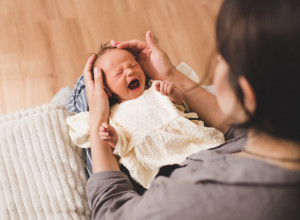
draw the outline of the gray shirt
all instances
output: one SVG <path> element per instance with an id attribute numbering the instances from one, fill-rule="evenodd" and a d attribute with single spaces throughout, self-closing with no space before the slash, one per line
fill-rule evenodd
<path id="1" fill-rule="evenodd" d="M 238 129 L 231 129 L 226 135 L 229 140 L 223 145 L 212 150 L 199 152 L 187 158 L 185 162 L 179 165 L 174 165 L 163 167 L 147 191 L 143 195 L 139 195 L 134 189 L 126 175 L 118 171 L 108 171 L 96 173 L 89 178 L 87 189 L 90 207 L 93 213 L 92 218 L 97 219 L 179 219 L 187 220 L 198 219 L 261 219 L 265 220 L 272 219 L 300 219 L 300 172 L 287 170 L 258 160 L 234 156 L 230 154 L 238 151 L 245 145 L 247 137 L 246 133 Z"/>

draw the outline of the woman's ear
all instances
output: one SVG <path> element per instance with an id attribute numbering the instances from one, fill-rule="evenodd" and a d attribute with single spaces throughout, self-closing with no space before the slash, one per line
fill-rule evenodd
<path id="1" fill-rule="evenodd" d="M 239 80 L 239 84 L 242 91 L 244 95 L 244 103 L 245 107 L 250 113 L 254 113 L 254 112 L 256 109 L 256 104 L 257 106 L 255 94 L 249 82 L 248 81 L 244 76 L 240 76 L 238 80 Z"/>

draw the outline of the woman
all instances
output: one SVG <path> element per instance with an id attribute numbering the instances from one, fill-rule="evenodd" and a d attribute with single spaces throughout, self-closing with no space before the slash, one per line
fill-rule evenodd
<path id="1" fill-rule="evenodd" d="M 299 51 L 300 15 L 299 0 L 275 0 L 271 2 L 258 0 L 225 0 L 219 14 L 217 25 L 217 42 L 220 55 L 215 74 L 214 82 L 217 94 L 216 98 L 174 69 L 167 56 L 152 40 L 149 31 L 146 36 L 147 43 L 135 40 L 127 42 L 111 42 L 115 47 L 128 48 L 136 52 L 144 70 L 152 79 L 171 80 L 184 92 L 184 98 L 193 111 L 197 112 L 206 122 L 224 132 L 229 140 L 223 145 L 213 150 L 198 153 L 188 157 L 184 164 L 163 167 L 149 189 L 142 195 L 137 194 L 125 174 L 121 172 L 109 146 L 99 138 L 99 126 L 108 119 L 108 100 L 104 90 L 100 71 L 95 71 L 95 81 L 92 80 L 91 69 L 95 56 L 89 59 L 84 71 L 88 100 L 90 107 L 90 117 L 93 169 L 93 174 L 88 181 L 87 192 L 94 219 L 300 219 L 300 155 L 299 106 L 297 102 L 299 95 Z M 241 126 L 249 129 L 248 139 Z M 229 126 L 238 122 L 238 127 Z"/>

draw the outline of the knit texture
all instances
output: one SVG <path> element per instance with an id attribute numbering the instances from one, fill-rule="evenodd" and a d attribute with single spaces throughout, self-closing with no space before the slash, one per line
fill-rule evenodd
<path id="1" fill-rule="evenodd" d="M 0 188 L 0 219 L 90 219 L 90 211 L 88 206 L 85 188 L 87 180 L 85 169 L 84 161 L 82 157 L 82 149 L 74 146 L 70 140 L 66 123 L 66 117 L 72 115 L 62 105 L 53 104 L 49 104 L 26 110 L 22 110 L 0 117 L 0 171 L 1 175 Z"/>
<path id="2" fill-rule="evenodd" d="M 129 100 L 120 104 L 115 104 L 110 111 L 110 124 L 115 127 L 119 136 L 117 144 L 114 151 L 115 154 L 121 157 L 120 161 L 129 171 L 132 178 L 146 188 L 149 188 L 151 182 L 161 166 L 172 164 L 178 164 L 184 161 L 186 157 L 196 152 L 214 147 L 224 142 L 224 137 L 222 133 L 214 128 L 205 127 L 203 121 L 191 121 L 185 117 L 197 118 L 197 114 L 193 113 L 186 113 L 179 111 L 167 96 L 162 96 L 153 86 L 136 99 Z M 89 136 L 89 126 L 88 122 L 89 118 L 88 112 L 84 112 L 68 118 L 67 122 L 70 127 L 70 135 L 75 144 L 81 147 L 90 147 Z"/>

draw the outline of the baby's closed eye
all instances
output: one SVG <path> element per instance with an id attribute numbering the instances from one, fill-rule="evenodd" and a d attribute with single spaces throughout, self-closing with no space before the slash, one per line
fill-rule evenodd
<path id="1" fill-rule="evenodd" d="M 136 64 L 132 64 L 131 63 L 130 68 L 135 68 L 139 66 Z"/>
<path id="2" fill-rule="evenodd" d="M 120 71 L 118 72 L 113 76 L 116 77 L 120 76 L 123 72 L 124 71 Z"/>

